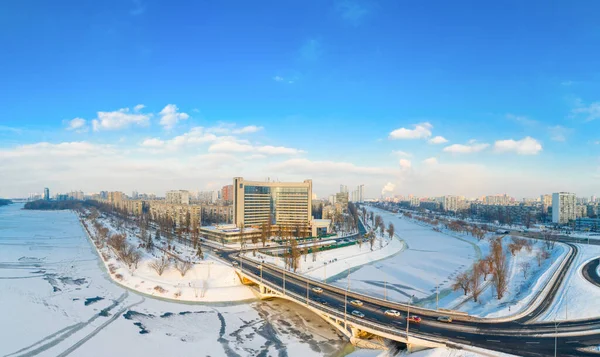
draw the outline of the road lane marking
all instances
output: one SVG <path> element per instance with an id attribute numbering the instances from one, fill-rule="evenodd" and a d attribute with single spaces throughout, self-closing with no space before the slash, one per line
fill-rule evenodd
<path id="1" fill-rule="evenodd" d="M 539 344 L 539 342 L 525 342 L 528 344 Z"/>
<path id="2" fill-rule="evenodd" d="M 568 343 L 577 343 L 580 341 L 568 341 L 564 343 L 570 344 Z"/>
<path id="3" fill-rule="evenodd" d="M 458 338 L 463 339 L 467 339 L 465 337 L 461 336 L 455 336 Z"/>
<path id="4" fill-rule="evenodd" d="M 500 340 L 489 340 L 489 339 L 486 341 L 491 342 L 500 342 Z"/>

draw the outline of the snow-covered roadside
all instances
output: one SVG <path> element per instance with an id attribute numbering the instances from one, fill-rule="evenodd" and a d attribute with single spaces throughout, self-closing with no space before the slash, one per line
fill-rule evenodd
<path id="1" fill-rule="evenodd" d="M 582 268 L 587 262 L 600 256 L 600 247 L 592 245 L 582 244 L 577 244 L 579 252 L 565 278 L 564 282 L 552 304 L 545 314 L 540 317 L 539 321 L 563 321 L 566 317 L 570 320 L 581 319 L 588 319 L 600 316 L 600 289 L 589 282 L 582 276 Z"/>
<path id="2" fill-rule="evenodd" d="M 314 262 L 312 254 L 307 254 L 300 259 L 299 267 L 296 272 L 300 274 L 304 274 L 314 279 L 322 281 L 355 267 L 381 260 L 399 253 L 406 248 L 406 244 L 397 237 L 392 239 L 377 237 L 372 251 L 368 242 L 362 243 L 362 247 L 355 243 L 355 245 L 318 252 Z M 264 262 L 276 265 L 283 268 L 285 263 L 282 258 L 270 256 L 265 254 L 258 253 L 255 258 Z M 251 253 L 246 253 L 246 256 L 251 257 Z M 380 247 L 380 238 L 382 241 L 382 247 Z"/>
<path id="3" fill-rule="evenodd" d="M 479 297 L 478 302 L 474 302 L 472 298 L 463 304 L 465 294 L 461 291 L 453 292 L 444 298 L 440 300 L 440 306 L 465 311 L 474 316 L 493 318 L 515 314 L 527 308 L 538 292 L 545 287 L 561 264 L 569 249 L 564 244 L 557 244 L 551 252 L 549 258 L 542 261 L 539 267 L 536 256 L 540 251 L 545 249 L 541 242 L 532 240 L 534 244 L 531 253 L 523 248 L 513 256 L 507 252 L 508 262 L 508 284 L 507 291 L 501 300 L 497 299 L 493 286 L 488 286 Z M 511 240 L 508 236 L 502 240 L 506 250 Z M 523 273 L 522 264 L 529 264 L 527 276 Z"/>
<path id="4" fill-rule="evenodd" d="M 439 283 L 441 291 L 450 287 L 452 279 L 457 274 L 469 268 L 481 253 L 476 244 L 468 239 L 458 238 L 434 230 L 428 226 L 419 224 L 388 211 L 367 207 L 368 210 L 380 215 L 386 224 L 394 223 L 396 234 L 405 242 L 406 246 L 402 252 L 372 263 L 364 265 L 357 269 L 352 269 L 350 273 L 350 290 L 382 298 L 386 296 L 389 300 L 404 302 L 412 295 L 417 299 L 425 299 L 432 296 L 435 304 L 436 285 Z M 346 286 L 346 274 L 342 273 L 334 283 L 339 286 Z"/>
<path id="5" fill-rule="evenodd" d="M 171 264 L 160 277 L 150 264 L 164 255 L 157 247 L 153 253 L 143 252 L 143 257 L 139 264 L 137 269 L 130 269 L 121 260 L 117 259 L 113 250 L 109 247 L 98 248 L 94 243 L 92 237 L 88 236 L 90 242 L 96 249 L 112 280 L 125 287 L 151 296 L 185 302 L 229 302 L 251 300 L 256 299 L 254 292 L 246 286 L 242 285 L 234 269 L 213 258 L 207 254 L 205 260 L 194 262 L 191 268 L 183 277 Z M 135 235 L 127 230 L 128 241 L 137 246 L 139 242 Z M 102 224 L 112 232 L 117 232 L 110 224 L 108 219 L 102 219 Z M 96 234 L 93 225 L 88 221 L 82 221 L 92 234 Z M 188 249 L 178 245 L 179 250 Z"/>
<path id="6" fill-rule="evenodd" d="M 507 251 L 509 284 L 508 291 L 500 301 L 494 296 L 495 292 L 491 284 L 482 292 L 477 303 L 471 298 L 465 297 L 462 291 L 452 291 L 451 287 L 455 278 L 460 272 L 471 269 L 473 262 L 489 253 L 490 249 L 489 240 L 500 236 L 489 232 L 484 239 L 478 240 L 471 235 L 448 230 L 440 225 L 435 232 L 432 226 L 420 221 L 399 216 L 390 212 L 371 208 L 376 214 L 380 214 L 385 221 L 394 223 L 397 232 L 408 244 L 409 248 L 397 257 L 380 261 L 374 266 L 367 266 L 351 274 L 351 289 L 382 297 L 385 293 L 390 300 L 405 301 L 412 295 L 421 300 L 416 302 L 424 307 L 436 309 L 436 304 L 441 308 L 455 309 L 467 312 L 471 315 L 490 318 L 510 315 L 526 308 L 539 291 L 543 289 L 550 280 L 563 261 L 568 251 L 566 245 L 556 244 L 549 258 L 542 261 L 541 267 L 537 265 L 537 253 L 544 248 L 542 242 L 531 239 L 534 248 L 529 253 L 524 247 L 513 257 L 508 251 L 507 246 L 512 241 L 510 236 L 503 237 L 503 245 Z M 433 261 L 434 257 L 446 262 L 447 266 L 445 270 Z M 420 285 L 430 286 L 428 293 L 414 288 Z M 529 266 L 527 277 L 523 275 L 522 266 L 526 262 Z M 436 283 L 440 283 L 439 302 L 436 302 Z M 432 266 L 439 270 L 418 268 Z M 407 276 L 414 270 L 414 277 Z M 461 248 L 470 245 L 470 250 Z M 444 273 L 449 275 L 438 277 Z M 380 280 L 373 279 L 376 275 Z"/>

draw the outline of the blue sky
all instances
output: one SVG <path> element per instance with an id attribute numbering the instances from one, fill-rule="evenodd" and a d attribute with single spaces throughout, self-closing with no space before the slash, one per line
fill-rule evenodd
<path id="1" fill-rule="evenodd" d="M 343 183 L 349 186 L 365 183 L 368 195 L 378 197 L 385 185 L 387 194 L 441 195 L 445 194 L 477 195 L 507 193 L 524 198 L 562 189 L 585 195 L 600 193 L 600 71 L 599 67 L 600 27 L 596 17 L 600 4 L 592 1 L 571 2 L 505 1 L 498 3 L 467 1 L 345 1 L 192 1 L 175 5 L 162 1 L 73 2 L 21 1 L 0 3 L 0 96 L 4 113 L 0 116 L 0 196 L 20 196 L 49 186 L 55 191 L 137 190 L 158 193 L 177 188 L 200 190 L 220 187 L 236 175 L 254 179 L 274 177 L 284 180 L 314 178 L 316 192 L 322 197 Z"/>

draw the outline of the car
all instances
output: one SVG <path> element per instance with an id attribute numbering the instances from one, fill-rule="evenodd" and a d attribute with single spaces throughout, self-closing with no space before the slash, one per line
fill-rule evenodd
<path id="1" fill-rule="evenodd" d="M 236 265 L 237 267 L 238 263 L 237 261 L 233 261 L 232 263 L 235 267 Z"/>
<path id="2" fill-rule="evenodd" d="M 318 293 L 319 293 L 319 294 L 323 292 L 323 289 L 319 287 L 313 287 L 312 290 L 313 292 Z"/>
<path id="3" fill-rule="evenodd" d="M 262 269 L 263 267 L 260 263 L 258 266 L 257 264 L 257 269 Z"/>
<path id="4" fill-rule="evenodd" d="M 357 310 L 353 310 L 351 314 L 354 316 L 361 318 L 364 318 L 365 315 L 361 312 Z"/>
<path id="5" fill-rule="evenodd" d="M 384 314 L 389 316 L 396 317 L 401 317 L 401 316 L 400 312 L 396 311 L 397 310 L 387 309 L 389 310 L 385 310 Z"/>
<path id="6" fill-rule="evenodd" d="M 350 303 L 351 305 L 358 306 L 363 306 L 363 302 L 359 300 L 351 300 Z"/>
<path id="7" fill-rule="evenodd" d="M 323 305 L 328 305 L 328 302 L 326 300 L 322 299 L 317 299 L 316 301 L 319 303 Z"/>
<path id="8" fill-rule="evenodd" d="M 441 316 L 436 319 L 441 322 L 451 323 L 453 321 L 451 317 L 447 316 Z"/>
<path id="9" fill-rule="evenodd" d="M 410 322 L 416 323 L 420 323 L 422 319 L 418 316 L 415 315 L 411 316 L 407 319 Z"/>

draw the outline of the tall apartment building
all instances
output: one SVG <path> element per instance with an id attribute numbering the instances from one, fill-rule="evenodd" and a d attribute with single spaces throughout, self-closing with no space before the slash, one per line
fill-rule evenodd
<path id="1" fill-rule="evenodd" d="M 50 199 L 50 195 L 49 188 L 44 188 L 44 194 L 43 198 L 45 201 L 49 201 Z"/>
<path id="2" fill-rule="evenodd" d="M 575 194 L 571 193 L 563 192 L 553 193 L 552 198 L 552 223 L 565 224 L 572 220 L 576 220 L 576 198 Z"/>
<path id="3" fill-rule="evenodd" d="M 241 177 L 235 177 L 233 181 L 234 217 L 233 221 L 236 226 L 257 226 L 269 221 L 274 225 L 292 226 L 301 225 L 310 225 L 312 216 L 312 179 L 296 183 L 246 181 Z"/>
<path id="4" fill-rule="evenodd" d="M 107 198 L 108 202 L 114 205 L 119 203 L 123 201 L 125 199 L 125 195 L 121 192 L 116 191 L 112 191 L 107 193 Z"/>
<path id="5" fill-rule="evenodd" d="M 226 202 L 233 202 L 233 185 L 226 185 L 225 187 L 224 185 L 221 191 L 222 199 Z"/>
<path id="6" fill-rule="evenodd" d="M 447 195 L 448 196 L 443 196 L 442 201 L 442 209 L 448 212 L 456 212 L 458 209 L 458 201 L 459 201 L 457 196 L 453 196 Z"/>
<path id="7" fill-rule="evenodd" d="M 190 196 L 189 191 L 181 190 L 172 190 L 174 191 L 170 191 L 166 192 L 166 201 L 167 203 L 176 204 L 182 204 L 189 205 L 190 201 Z"/>
<path id="8" fill-rule="evenodd" d="M 486 196 L 484 202 L 485 204 L 490 205 L 508 205 L 513 201 L 512 198 L 505 194 L 503 195 L 498 195 Z"/>
<path id="9" fill-rule="evenodd" d="M 358 186 L 358 201 L 359 203 L 363 203 L 364 201 L 364 184 L 362 184 Z"/>

